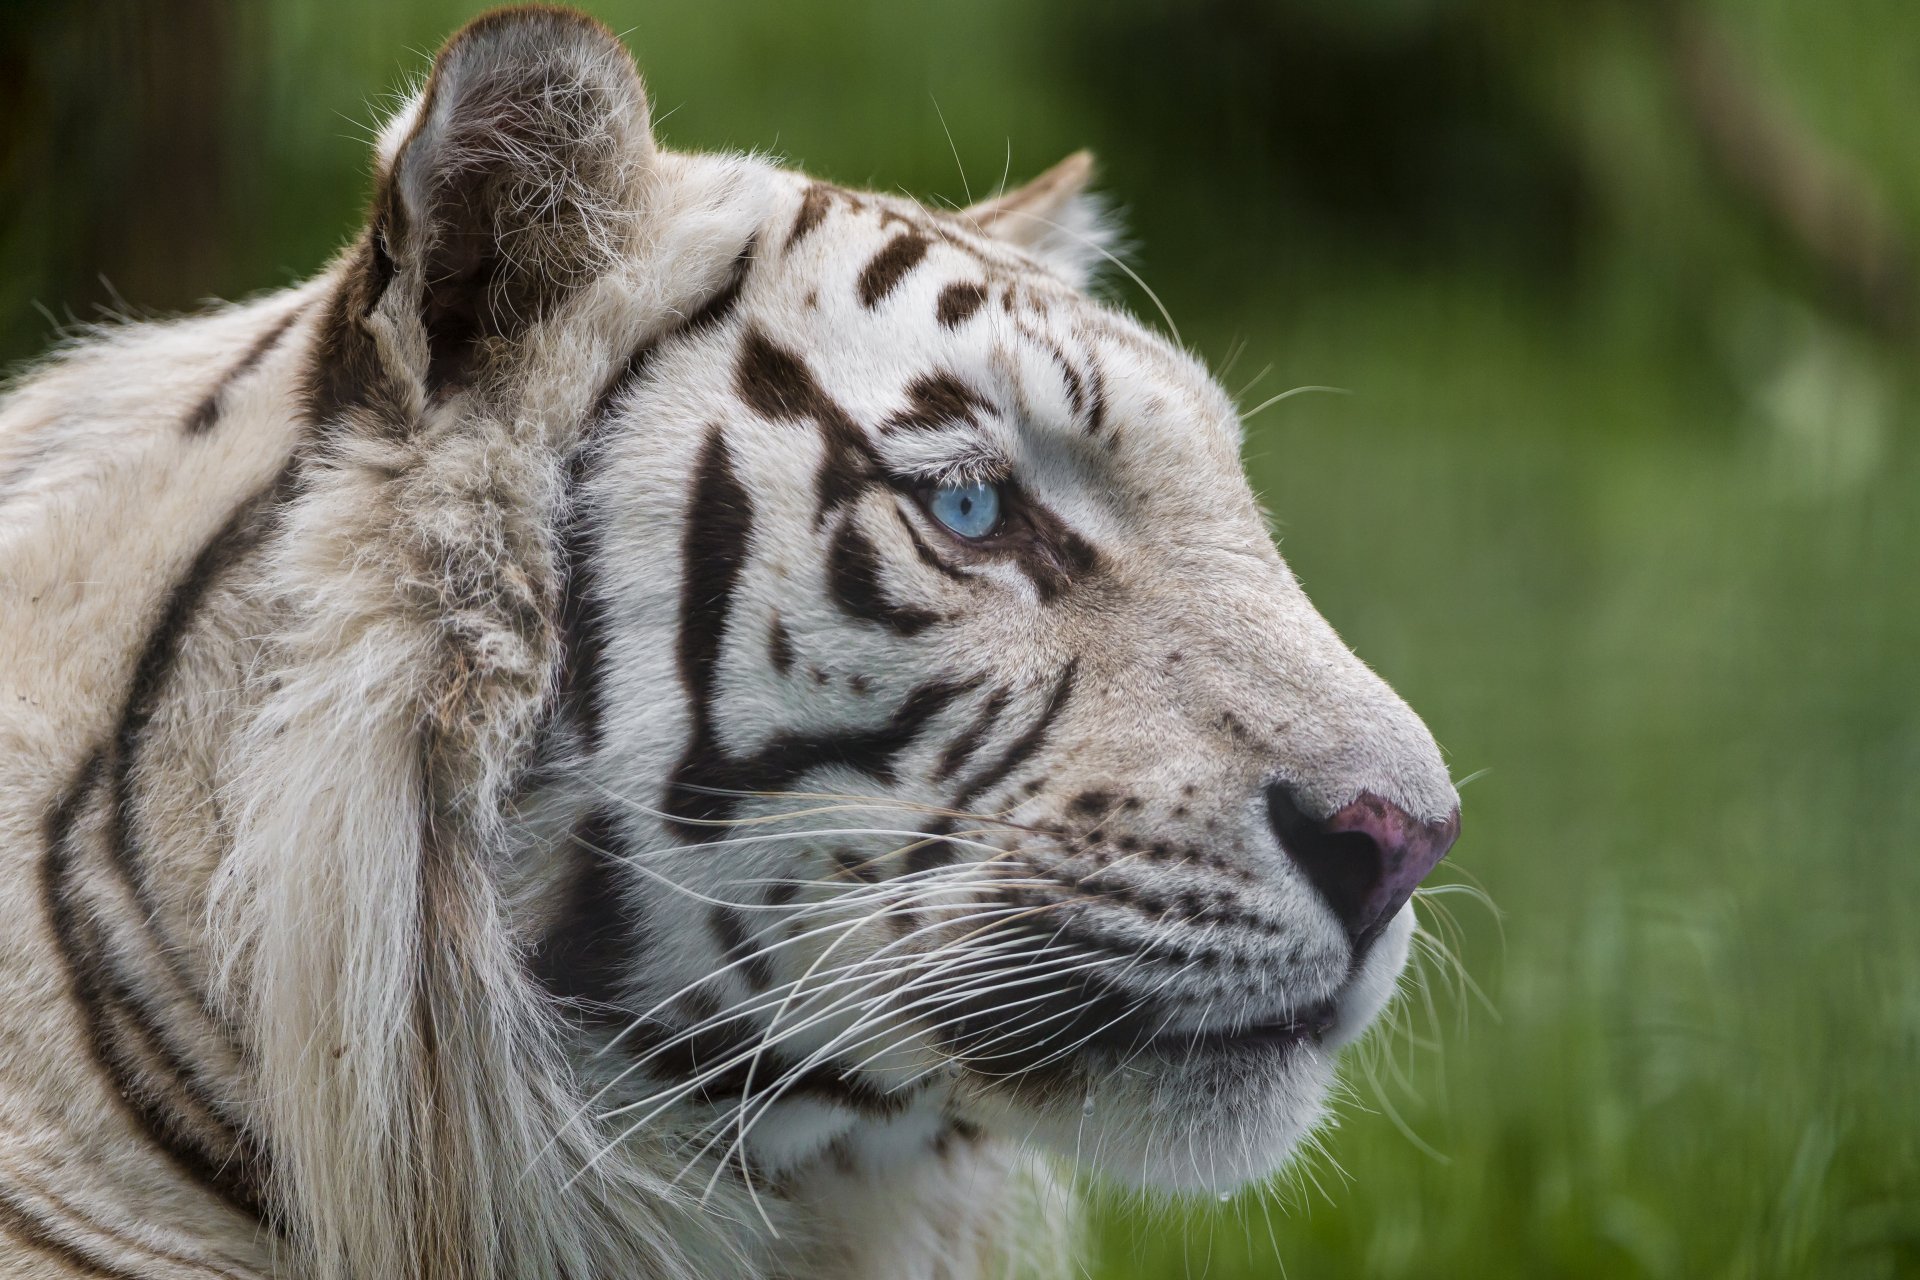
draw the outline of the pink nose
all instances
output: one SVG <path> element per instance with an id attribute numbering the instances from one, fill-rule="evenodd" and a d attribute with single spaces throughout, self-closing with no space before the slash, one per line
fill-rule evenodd
<path id="1" fill-rule="evenodd" d="M 1326 819 L 1313 819 L 1302 810 L 1291 788 L 1277 782 L 1267 789 L 1269 822 L 1287 855 L 1337 916 L 1353 943 L 1356 961 L 1411 897 L 1414 890 L 1444 856 L 1457 838 L 1461 819 L 1457 808 L 1443 820 L 1421 823 L 1395 805 L 1371 793 L 1364 793 Z"/>

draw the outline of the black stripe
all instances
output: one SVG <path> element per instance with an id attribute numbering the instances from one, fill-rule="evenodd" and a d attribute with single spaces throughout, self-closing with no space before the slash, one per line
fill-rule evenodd
<path id="1" fill-rule="evenodd" d="M 772 790 L 789 785 L 811 769 L 842 766 L 868 775 L 887 785 L 896 781 L 899 756 L 913 744 L 928 723 L 958 697 L 978 686 L 978 680 L 955 682 L 932 682 L 914 687 L 882 726 L 817 734 L 778 734 L 764 747 L 737 765 L 747 790 Z"/>
<path id="2" fill-rule="evenodd" d="M 173 585 L 156 627 L 149 634 L 137 662 L 115 738 L 115 746 L 122 755 L 130 752 L 156 712 L 160 692 L 178 655 L 179 641 L 215 580 L 256 544 L 259 532 L 251 520 L 279 483 L 244 500 L 198 553 L 183 576 Z"/>
<path id="3" fill-rule="evenodd" d="M 936 306 L 937 321 L 941 326 L 949 329 L 958 327 L 972 317 L 986 301 L 987 291 L 984 285 L 972 282 L 954 282 L 944 287 L 939 294 Z"/>
<path id="4" fill-rule="evenodd" d="M 930 567 L 948 578 L 960 582 L 968 582 L 971 575 L 945 561 L 922 536 L 911 519 L 896 506 L 895 512 L 917 556 Z"/>
<path id="5" fill-rule="evenodd" d="M 267 1217 L 262 1191 L 267 1171 L 267 1154 L 220 1101 L 199 1068 L 168 1034 L 165 1015 L 152 1008 L 114 955 L 104 921 L 70 900 L 67 935 L 77 946 L 63 957 L 96 996 L 98 1031 L 121 1073 L 115 1083 L 121 1092 L 139 1100 L 144 1115 L 155 1122 L 176 1160 L 186 1154 L 186 1167 L 236 1209 L 258 1220 Z M 77 898 L 76 868 L 69 862 L 61 892 L 70 899 Z"/>
<path id="6" fill-rule="evenodd" d="M 0 1231 L 34 1249 L 85 1275 L 113 1280 L 140 1280 L 134 1273 L 111 1268 L 58 1235 L 45 1223 L 36 1218 L 17 1202 L 6 1187 L 0 1185 Z"/>
<path id="7" fill-rule="evenodd" d="M 1086 354 L 1090 387 L 1089 394 L 1089 405 L 1086 415 L 1086 429 L 1089 435 L 1099 435 L 1105 424 L 1108 405 L 1108 396 L 1105 376 L 1100 362 L 1090 349 Z"/>
<path id="8" fill-rule="evenodd" d="M 597 396 L 589 415 L 587 433 L 590 437 L 595 428 L 610 417 L 615 406 L 635 384 L 645 377 L 656 347 L 655 339 L 648 339 L 631 352 L 619 370 L 610 378 Z"/>
<path id="9" fill-rule="evenodd" d="M 861 772 L 889 785 L 896 779 L 899 756 L 914 743 L 927 724 L 955 699 L 977 687 L 978 680 L 959 682 L 935 682 L 915 687 L 883 725 L 816 734 L 779 733 L 751 756 L 735 759 L 716 748 L 686 758 L 669 783 L 665 809 L 683 820 L 723 821 L 734 809 L 735 793 L 773 792 L 787 787 L 812 770 L 839 766 Z M 676 823 L 677 832 L 691 843 L 714 838 L 723 829 L 693 821 Z"/>
<path id="10" fill-rule="evenodd" d="M 808 186 L 803 195 L 800 208 L 788 234 L 783 252 L 791 252 L 796 245 L 818 227 L 827 215 L 835 194 L 833 189 L 823 184 L 813 183 Z"/>
<path id="11" fill-rule="evenodd" d="M 905 855 L 903 868 L 906 874 L 916 875 L 930 871 L 940 866 L 951 865 L 960 861 L 960 850 L 950 841 L 943 838 L 954 830 L 956 825 L 951 819 L 939 819 L 928 828 L 928 838 L 909 846 Z"/>
<path id="12" fill-rule="evenodd" d="M 220 1280 L 241 1280 L 237 1274 L 202 1258 L 182 1254 L 145 1241 L 131 1238 L 104 1223 L 89 1217 L 60 1195 L 14 1174 L 16 1187 L 0 1186 L 0 1229 L 10 1228 L 36 1236 L 36 1246 L 87 1270 L 89 1274 L 134 1280 L 134 1273 L 116 1269 L 55 1235 L 51 1224 L 35 1216 L 30 1207 L 19 1199 L 21 1190 L 49 1202 L 58 1211 L 121 1248 Z"/>
<path id="13" fill-rule="evenodd" d="M 692 312 L 666 336 L 675 338 L 696 336 L 725 322 L 737 307 L 756 254 L 757 239 L 757 235 L 749 238 L 737 254 L 725 281 L 703 304 Z"/>
<path id="14" fill-rule="evenodd" d="M 926 610 L 889 601 L 880 582 L 880 555 L 849 515 L 837 532 L 828 550 L 827 578 L 829 591 L 836 604 L 850 616 L 885 627 L 904 637 L 914 636 L 942 619 L 941 615 Z"/>
<path id="15" fill-rule="evenodd" d="M 817 501 L 816 524 L 823 523 L 832 511 L 850 502 L 880 471 L 867 439 L 850 415 L 825 392 L 800 356 L 772 342 L 759 329 L 750 329 L 744 337 L 736 369 L 736 391 L 758 416 L 777 422 L 812 421 L 823 434 L 824 452 L 816 478 Z"/>
<path id="16" fill-rule="evenodd" d="M 130 774 L 177 658 L 182 635 L 190 627 L 214 582 L 260 542 L 263 521 L 256 519 L 283 483 L 280 478 L 238 505 L 220 529 L 206 543 L 170 591 L 157 622 L 140 651 L 113 739 L 111 754 L 111 832 L 108 846 L 116 868 L 128 885 L 149 925 L 161 919 L 145 877 L 145 864 L 135 839 L 134 804 Z"/>
<path id="17" fill-rule="evenodd" d="M 795 654 L 790 633 L 782 620 L 776 614 L 770 621 L 768 643 L 768 656 L 771 667 L 778 674 L 784 676 L 790 673 L 795 659 Z"/>
<path id="18" fill-rule="evenodd" d="M 287 314 L 256 338 L 236 364 L 223 376 L 187 420 L 184 428 L 187 435 L 200 435 L 211 429 L 218 421 L 222 398 L 229 387 L 252 371 L 279 342 L 292 325 L 306 311 L 303 306 Z"/>
<path id="19" fill-rule="evenodd" d="M 591 462 L 592 442 L 583 443 L 569 459 L 565 488 L 565 509 L 561 532 L 562 574 L 558 614 L 561 652 L 558 685 L 560 709 L 579 732 L 581 744 L 590 753 L 600 745 L 600 710 L 598 684 L 606 643 L 606 633 L 597 594 L 596 570 L 598 539 L 585 510 L 584 484 Z"/>
<path id="20" fill-rule="evenodd" d="M 737 965 L 749 986 L 757 992 L 772 988 L 777 979 L 770 958 L 760 947 L 754 935 L 753 923 L 745 910 L 734 906 L 716 905 L 711 910 L 710 925 L 719 941 L 727 965 Z"/>
<path id="21" fill-rule="evenodd" d="M 932 776 L 934 782 L 943 782 L 953 776 L 968 763 L 983 744 L 1010 700 L 1010 691 L 1002 688 L 994 691 L 974 719 L 942 752 Z"/>
<path id="22" fill-rule="evenodd" d="M 845 846 L 835 846 L 830 851 L 830 856 L 840 870 L 857 881 L 868 883 L 878 883 L 881 878 L 875 859 L 862 856 L 858 851 Z"/>
<path id="23" fill-rule="evenodd" d="M 876 307 L 925 258 L 932 241 L 924 234 L 916 230 L 909 230 L 892 238 L 869 262 L 860 274 L 857 285 L 858 295 L 862 306 L 868 309 Z"/>
<path id="24" fill-rule="evenodd" d="M 753 533 L 753 505 L 736 473 L 723 429 L 717 426 L 710 429 L 698 460 L 689 501 L 683 548 L 683 571 L 677 656 L 682 682 L 689 694 L 697 736 L 711 735 L 711 714 L 722 644 L 738 580 L 745 566 Z"/>
<path id="25" fill-rule="evenodd" d="M 318 427 L 338 427 L 348 415 L 363 410 L 372 426 L 398 438 L 412 428 L 410 402 L 388 370 L 366 324 L 392 277 L 394 263 L 384 250 L 385 216 L 377 206 L 374 221 L 355 249 L 339 286 L 326 302 L 315 327 L 301 393 L 309 421 Z M 390 203 L 390 195 L 384 193 L 376 200 Z"/>
<path id="26" fill-rule="evenodd" d="M 113 971 L 104 940 L 81 910 L 73 892 L 74 850 L 69 839 L 85 799 L 97 787 L 105 772 L 105 753 L 96 751 L 82 768 L 75 783 L 49 817 L 46 830 L 48 852 L 42 863 L 42 893 L 49 923 L 69 977 L 70 994 L 83 1015 L 90 1052 L 99 1069 L 148 1138 L 182 1170 L 242 1212 L 257 1219 L 265 1216 L 253 1179 L 262 1159 L 237 1132 L 228 1151 L 211 1152 L 177 1113 L 167 1108 L 141 1071 L 133 1048 L 116 1033 L 109 1018 L 116 1014 L 131 1023 L 134 1032 L 191 1099 L 196 1092 L 188 1082 L 189 1067 L 164 1043 L 152 1016 Z"/>
<path id="27" fill-rule="evenodd" d="M 1043 745 L 1056 719 L 1070 698 L 1078 666 L 1076 658 L 1068 663 L 1036 720 L 993 761 L 963 786 L 951 805 L 954 810 L 964 811 L 982 796 L 1005 780 Z M 939 818 L 927 827 L 928 839 L 910 847 L 905 859 L 906 871 L 911 874 L 924 872 L 960 861 L 960 850 L 943 837 L 955 830 L 957 824 L 954 818 Z"/>
<path id="28" fill-rule="evenodd" d="M 1070 700 L 1077 674 L 1078 658 L 1069 661 L 1055 685 L 1040 715 L 996 760 L 973 777 L 953 800 L 952 808 L 964 810 L 1003 781 L 1036 753 L 1046 740 L 1057 718 Z"/>
<path id="29" fill-rule="evenodd" d="M 574 865 L 564 900 L 529 958 L 529 968 L 545 990 L 568 1002 L 587 1021 L 605 1026 L 622 1006 L 625 982 L 637 965 L 635 958 L 644 945 L 643 928 L 627 911 L 619 869 L 618 838 L 610 812 L 593 811 L 574 829 L 567 852 Z"/>
<path id="30" fill-rule="evenodd" d="M 951 372 L 939 371 L 916 377 L 907 389 L 908 405 L 881 423 L 883 430 L 935 430 L 976 422 L 978 413 L 994 411 L 994 404 Z"/>
<path id="31" fill-rule="evenodd" d="M 667 1081 L 687 1081 L 725 1060 L 741 1058 L 688 1095 L 690 1100 L 711 1105 L 730 1104 L 747 1099 L 750 1085 L 755 1097 L 779 1089 L 782 1099 L 809 1098 L 876 1115 L 894 1115 L 905 1109 L 919 1089 L 882 1087 L 867 1080 L 852 1066 L 829 1059 L 796 1073 L 799 1065 L 776 1048 L 764 1046 L 759 1032 L 737 1020 L 720 1026 L 704 1028 L 670 1045 L 683 1031 L 665 1023 L 644 1025 L 626 1042 L 635 1056 L 648 1058 L 648 1074 Z"/>
<path id="32" fill-rule="evenodd" d="M 1055 721 L 1070 699 L 1077 672 L 1078 660 L 1073 658 L 1067 664 L 1035 721 L 994 760 L 965 784 L 950 804 L 952 809 L 964 812 L 983 795 L 996 787 L 1036 753 L 1044 743 Z M 939 818 L 927 827 L 928 839 L 912 847 L 906 855 L 906 870 L 910 873 L 923 872 L 959 861 L 960 851 L 943 837 L 954 831 L 957 825 L 954 818 Z"/>
<path id="33" fill-rule="evenodd" d="M 1029 495 L 1020 492 L 1014 514 L 1024 535 L 1017 539 L 1015 563 L 1030 580 L 1042 603 L 1051 603 L 1062 595 L 1078 580 L 1093 575 L 1101 568 L 1100 557 L 1092 545 L 1053 511 Z"/>
<path id="34" fill-rule="evenodd" d="M 177 661 L 180 640 L 193 623 L 214 583 L 261 542 L 278 511 L 273 505 L 287 484 L 291 463 L 274 482 L 237 506 L 227 521 L 204 546 L 170 592 L 159 619 L 140 651 L 107 758 L 109 783 L 107 847 L 113 869 L 131 894 L 164 965 L 181 991 L 193 993 L 204 1015 L 218 1023 L 238 1052 L 238 1031 L 219 1014 L 207 993 L 198 991 L 181 962 L 184 949 L 172 938 L 148 878 L 149 866 L 142 844 L 134 781 L 146 733 Z"/>
<path id="35" fill-rule="evenodd" d="M 710 428 L 698 459 L 689 498 L 682 552 L 682 577 L 676 662 L 686 695 L 689 723 L 688 746 L 666 785 L 666 809 L 680 818 L 710 818 L 716 806 L 698 788 L 729 785 L 733 769 L 716 737 L 713 716 L 719 659 L 734 593 L 746 562 L 754 526 L 751 500 L 735 473 L 722 427 Z M 708 829 L 693 825 L 686 832 L 697 840 Z"/>
<path id="36" fill-rule="evenodd" d="M 559 608 L 561 652 L 559 709 L 578 729 L 581 745 L 591 752 L 600 746 L 600 707 L 597 691 L 607 640 L 597 589 L 596 565 L 600 541 L 586 510 L 584 488 L 593 462 L 597 433 L 619 402 L 648 374 L 655 354 L 667 342 L 705 332 L 723 323 L 739 305 L 755 255 L 757 238 L 749 238 L 734 260 L 722 285 L 679 323 L 636 348 L 595 399 L 582 440 L 569 459 L 565 488 L 566 499 L 561 531 L 562 573 Z"/>
<path id="37" fill-rule="evenodd" d="M 158 933 L 161 914 L 145 878 L 145 863 L 138 846 L 131 769 L 178 655 L 179 643 L 216 579 L 257 542 L 266 521 L 254 518 L 284 490 L 287 471 L 270 485 L 240 504 L 196 556 L 170 592 L 156 624 L 143 644 L 111 744 L 90 756 L 70 790 L 49 817 L 46 831 L 48 852 L 42 868 L 43 892 L 77 1003 L 85 1014 L 94 1057 L 151 1139 L 180 1166 L 246 1214 L 263 1217 L 257 1185 L 266 1159 L 248 1135 L 235 1127 L 201 1085 L 194 1069 L 165 1042 L 157 1016 L 113 970 L 103 938 L 82 938 L 89 930 L 77 911 L 69 881 L 75 866 L 70 836 L 82 806 L 104 780 L 108 788 L 108 855 L 183 990 L 193 990 L 172 963 L 173 947 Z M 179 1091 L 222 1126 L 225 1151 L 212 1151 L 140 1080 L 137 1065 L 107 1022 L 109 1002 L 147 1044 Z M 201 1007 L 212 1008 L 203 993 Z"/>
<path id="38" fill-rule="evenodd" d="M 1084 418 L 1089 403 L 1085 381 L 1079 371 L 1075 369 L 1063 350 L 1056 343 L 1046 342 L 1052 358 L 1060 370 L 1068 391 L 1073 411 L 1076 416 Z"/>

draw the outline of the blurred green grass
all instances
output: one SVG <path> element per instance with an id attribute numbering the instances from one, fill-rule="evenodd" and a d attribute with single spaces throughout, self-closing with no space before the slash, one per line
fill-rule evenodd
<path id="1" fill-rule="evenodd" d="M 671 145 L 766 148 L 837 179 L 957 201 L 1092 143 L 1140 243 L 1134 261 L 1245 405 L 1302 383 L 1348 388 L 1276 403 L 1249 423 L 1247 461 L 1289 558 L 1323 611 L 1430 721 L 1465 788 L 1465 836 L 1441 877 L 1483 886 L 1499 915 L 1462 895 L 1423 904 L 1486 1001 L 1431 964 L 1432 1008 L 1414 1000 L 1302 1173 L 1224 1204 L 1168 1205 L 1102 1193 L 1094 1222 L 1098 1277 L 1892 1277 L 1920 1271 L 1920 504 L 1920 390 L 1912 343 L 1860 324 L 1709 172 L 1681 125 L 1633 4 L 1404 0 L 1023 5 L 736 0 L 703 6 L 592 3 L 637 49 Z M 358 222 L 369 108 L 476 6 L 451 0 L 283 0 L 238 11 L 225 239 L 198 291 L 236 294 L 310 273 Z M 1758 81 L 1872 178 L 1898 226 L 1920 229 L 1920 161 L 1913 144 L 1920 9 L 1904 0 L 1724 0 L 1712 6 Z M 1296 102 L 1267 117 L 1265 63 L 1226 56 L 1261 30 L 1304 33 L 1363 70 L 1380 46 L 1425 51 L 1409 32 L 1456 32 L 1430 47 L 1462 64 L 1437 84 L 1457 97 L 1459 191 L 1416 166 L 1426 222 L 1396 196 L 1364 205 L 1382 139 L 1318 117 L 1363 205 L 1327 208 L 1282 155 Z M 90 271 L 64 276 L 59 174 L 26 166 L 0 247 L 9 357 L 45 339 L 28 303 L 85 309 Z M 67 43 L 53 75 L 80 75 L 88 47 Z M 1556 164 L 1573 176 L 1537 201 L 1536 176 Z"/>

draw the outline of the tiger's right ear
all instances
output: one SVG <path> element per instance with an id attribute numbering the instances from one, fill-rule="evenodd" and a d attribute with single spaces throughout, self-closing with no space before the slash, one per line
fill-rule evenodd
<path id="1" fill-rule="evenodd" d="M 613 33 L 586 15 L 544 5 L 495 10 L 472 21 L 442 47 L 423 90 L 382 132 L 370 239 L 372 282 L 383 293 L 398 290 L 403 310 L 417 316 L 425 344 L 424 388 L 431 398 L 463 386 L 559 299 L 605 270 L 632 234 L 642 200 L 641 187 L 655 156 L 645 91 L 631 56 Z"/>

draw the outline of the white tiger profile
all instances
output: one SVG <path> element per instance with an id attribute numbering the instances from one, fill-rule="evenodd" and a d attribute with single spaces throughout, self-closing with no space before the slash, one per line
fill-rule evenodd
<path id="1" fill-rule="evenodd" d="M 1195 359 L 1082 290 L 1102 242 L 1076 155 L 1025 187 L 960 213 L 824 184 L 758 159 L 660 150 L 633 60 L 604 27 L 561 9 L 490 13 L 447 43 L 420 93 L 381 134 L 366 229 L 317 279 L 237 308 L 96 332 L 28 372 L 0 402 L 0 1264 L 7 1277 L 611 1280 L 686 1277 L 978 1277 L 1047 1267 L 1073 1232 L 1052 1159 L 1151 1188 L 1222 1191 L 1275 1170 L 1322 1116 L 1337 1057 L 1387 1003 L 1409 953 L 1411 892 L 1455 838 L 1458 799 L 1428 730 L 1316 614 L 1274 547 L 1240 467 L 1236 410 Z"/>

